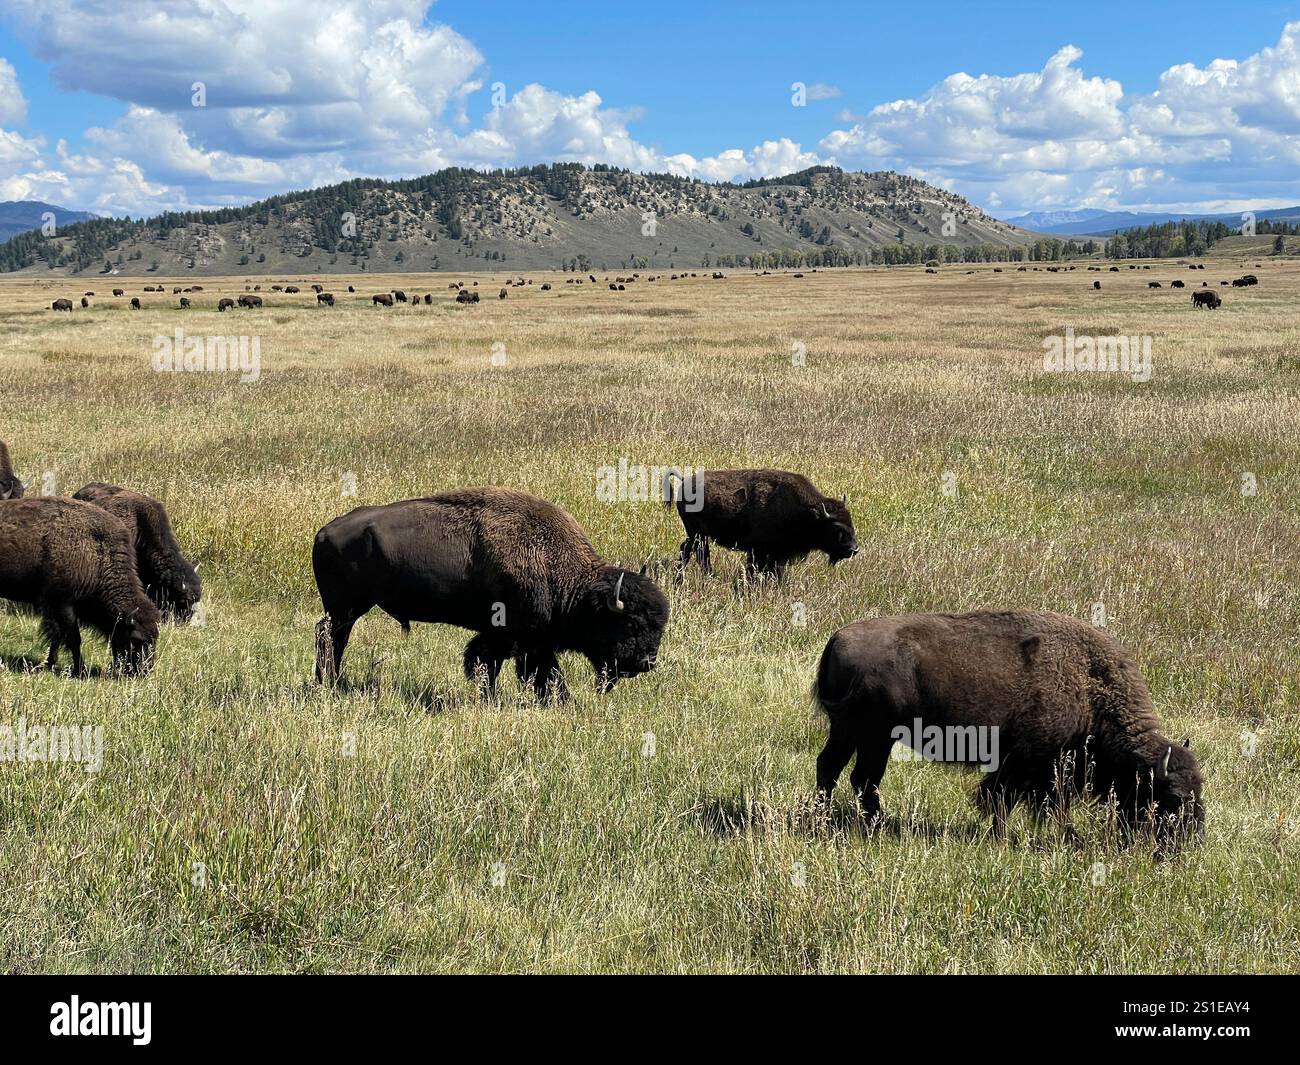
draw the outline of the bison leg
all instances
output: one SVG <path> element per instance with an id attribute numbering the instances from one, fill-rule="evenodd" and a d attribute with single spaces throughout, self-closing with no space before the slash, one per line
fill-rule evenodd
<path id="1" fill-rule="evenodd" d="M 499 640 L 485 633 L 480 633 L 471 639 L 465 648 L 463 663 L 465 675 L 468 679 L 476 681 L 480 687 L 480 694 L 490 700 L 495 700 L 497 695 L 497 679 L 504 661 L 509 655 L 509 647 L 503 647 Z"/>
<path id="2" fill-rule="evenodd" d="M 983 812 L 992 818 L 992 831 L 995 838 L 1002 841 L 1006 835 L 1006 822 L 1021 798 L 1017 793 L 1009 789 L 994 775 L 988 775 L 981 781 L 977 796 L 978 805 Z"/>
<path id="3" fill-rule="evenodd" d="M 853 754 L 856 745 L 854 737 L 847 725 L 832 719 L 826 744 L 817 759 L 816 768 L 818 802 L 828 803 L 838 779 Z"/>
<path id="4" fill-rule="evenodd" d="M 60 647 L 65 645 L 71 654 L 73 661 L 73 673 L 78 676 L 85 676 L 85 667 L 81 652 L 81 636 L 74 610 L 70 604 L 48 605 L 43 609 L 43 631 L 51 643 L 46 663 L 46 669 L 52 670 L 56 669 Z"/>
<path id="5" fill-rule="evenodd" d="M 678 580 L 682 579 L 692 557 L 707 576 L 712 574 L 709 547 L 709 538 L 695 533 L 690 533 L 680 546 L 679 553 Z"/>
<path id="6" fill-rule="evenodd" d="M 337 612 L 328 612 L 318 621 L 316 629 L 316 678 L 318 682 L 331 684 L 339 679 L 342 659 L 353 627 L 360 614 L 344 607 Z"/>
<path id="7" fill-rule="evenodd" d="M 567 702 L 571 696 L 554 650 L 544 650 L 517 654 L 515 660 L 516 672 L 521 684 L 528 684 L 532 686 L 538 699 L 544 702 L 554 701 Z"/>
<path id="8" fill-rule="evenodd" d="M 860 808 L 864 816 L 870 819 L 880 815 L 881 806 L 878 788 L 888 765 L 889 757 L 894 744 L 892 735 L 887 734 L 882 737 L 868 740 L 859 739 L 854 767 L 850 779 Z"/>

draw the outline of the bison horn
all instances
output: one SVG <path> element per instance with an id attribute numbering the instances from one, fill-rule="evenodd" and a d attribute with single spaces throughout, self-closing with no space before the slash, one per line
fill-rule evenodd
<path id="1" fill-rule="evenodd" d="M 825 518 L 830 519 L 831 516 L 825 504 L 821 504 L 821 509 L 822 513 Z"/>
<path id="2" fill-rule="evenodd" d="M 1162 760 L 1157 776 L 1162 779 L 1167 778 L 1169 769 L 1170 760 L 1172 752 L 1172 746 L 1167 748 Z"/>
<path id="3" fill-rule="evenodd" d="M 841 498 L 841 503 L 847 508 L 848 502 L 847 494 L 843 494 Z"/>
<path id="4" fill-rule="evenodd" d="M 620 573 L 619 577 L 614 590 L 611 601 L 611 609 L 617 612 L 624 611 L 625 605 L 621 598 L 621 590 L 626 573 Z"/>

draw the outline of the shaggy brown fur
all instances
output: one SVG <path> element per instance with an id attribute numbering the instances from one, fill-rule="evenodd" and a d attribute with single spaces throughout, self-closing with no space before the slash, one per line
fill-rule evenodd
<path id="1" fill-rule="evenodd" d="M 72 498 L 96 505 L 117 517 L 132 533 L 136 554 L 138 573 L 149 597 L 164 615 L 183 622 L 189 619 L 202 594 L 197 569 L 183 554 L 173 532 L 169 517 L 162 503 L 147 495 L 112 485 L 97 482 L 83 486 Z"/>
<path id="2" fill-rule="evenodd" d="M 1071 795 L 1113 796 L 1130 826 L 1158 811 L 1160 836 L 1166 843 L 1203 822 L 1202 780 L 1195 756 L 1163 735 L 1146 684 L 1132 657 L 1107 633 L 1071 617 L 1048 612 L 1012 611 L 892 616 L 857 622 L 838 630 L 827 643 L 819 668 L 814 694 L 830 721 L 830 735 L 817 763 L 817 791 L 827 798 L 848 760 L 857 752 L 851 782 L 865 814 L 880 812 L 878 788 L 900 725 L 913 736 L 918 718 L 924 727 L 982 727 L 997 729 L 998 765 L 982 779 L 979 800 L 1000 834 L 1008 810 L 1025 801 L 1038 813 L 1048 804 L 1065 814 Z"/>
<path id="3" fill-rule="evenodd" d="M 16 475 L 12 465 L 8 448 L 4 441 L 0 440 L 0 500 L 13 499 L 20 499 L 23 495 L 26 488 Z"/>
<path id="4" fill-rule="evenodd" d="M 833 564 L 853 556 L 859 550 L 852 520 L 846 502 L 823 495 L 807 478 L 799 474 L 769 469 L 704 471 L 696 474 L 690 484 L 684 484 L 675 503 L 687 535 L 680 548 L 679 573 L 684 571 L 693 555 L 705 572 L 711 572 L 710 541 L 746 553 L 746 573 L 750 579 L 762 573 L 780 578 L 787 565 L 822 550 Z M 665 483 L 664 507 L 672 506 L 671 473 Z"/>
<path id="5" fill-rule="evenodd" d="M 540 697 L 567 695 L 556 653 L 567 649 L 581 652 L 591 661 L 605 690 L 619 679 L 652 669 L 668 615 L 668 601 L 647 578 L 604 562 L 574 518 L 552 503 L 513 489 L 488 487 L 459 490 L 379 507 L 360 508 L 326 525 L 316 536 L 312 563 L 326 614 L 318 626 L 317 677 L 323 681 L 336 678 L 353 623 L 376 605 L 407 627 L 413 621 L 453 624 L 479 633 L 467 645 L 463 660 L 467 676 L 485 675 L 489 696 L 504 660 L 514 657 L 520 681 L 531 682 Z"/>
<path id="6" fill-rule="evenodd" d="M 117 518 L 87 503 L 58 497 L 0 501 L 0 597 L 32 606 L 40 613 L 50 646 L 47 668 L 55 668 L 61 644 L 70 650 L 76 675 L 85 675 L 79 623 L 90 624 L 108 640 L 115 667 L 130 673 L 149 672 L 158 633 L 159 614 L 139 582 L 130 532 Z"/>

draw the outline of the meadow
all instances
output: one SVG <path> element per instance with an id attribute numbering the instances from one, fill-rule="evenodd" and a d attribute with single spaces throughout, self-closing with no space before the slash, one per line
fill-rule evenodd
<path id="1" fill-rule="evenodd" d="M 46 651 L 34 618 L 0 606 L 0 724 L 102 726 L 103 766 L 0 762 L 0 963 L 6 972 L 1292 972 L 1300 970 L 1300 699 L 1295 635 L 1300 611 L 1300 265 L 1290 259 L 1210 260 L 1200 272 L 1167 261 L 1117 273 L 976 268 L 845 270 L 632 282 L 623 293 L 542 273 L 498 301 L 507 273 L 320 278 L 339 304 L 268 291 L 295 276 L 259 278 L 266 307 L 217 314 L 216 298 L 241 294 L 248 278 L 162 279 L 168 295 L 141 294 L 142 278 L 0 278 L 1 433 L 32 495 L 107 480 L 159 496 L 205 583 L 203 624 L 165 629 L 150 677 L 75 679 L 38 670 Z M 870 834 L 853 821 L 846 773 L 829 820 L 812 816 L 813 763 L 825 735 L 808 690 L 828 634 L 866 615 L 987 607 L 1047 608 L 1104 623 L 1141 663 L 1170 736 L 1189 737 L 1206 775 L 1207 838 L 1168 862 L 1119 839 L 1100 810 L 1077 810 L 1078 844 L 1017 814 L 1009 840 L 995 841 L 970 802 L 971 776 L 916 761 L 893 762 L 881 787 L 887 821 Z M 478 484 L 514 485 L 568 508 L 607 559 L 662 571 L 673 613 L 656 670 L 597 696 L 586 661 L 565 656 L 573 702 L 541 706 L 506 674 L 499 703 L 479 702 L 459 671 L 465 632 L 417 625 L 409 638 L 377 611 L 357 624 L 338 691 L 312 684 L 313 627 L 320 610 L 308 562 L 314 531 L 348 509 Z M 847 494 L 864 552 L 834 569 L 818 556 L 792 568 L 781 585 L 738 586 L 741 558 L 715 548 L 712 580 L 693 569 L 678 587 L 662 567 L 682 539 L 679 519 L 652 500 L 598 498 L 601 470 L 632 466 L 773 466 L 804 472 L 827 494 Z M 1044 337 L 1150 335 L 1154 373 L 1143 383 L 1120 373 L 1045 373 Z M 154 339 L 187 333 L 258 337 L 261 375 L 154 371 Z M 391 286 L 433 295 L 433 306 L 373 308 L 368 296 Z M 1219 311 L 1194 311 L 1188 295 L 1205 280 L 1225 298 Z M 483 303 L 458 307 L 447 283 L 478 279 Z M 55 314 L 49 300 L 89 290 L 93 308 Z M 144 300 L 139 313 L 104 295 L 115 285 Z M 107 649 L 87 632 L 87 659 L 102 669 Z M 203 284 L 181 312 L 171 286 Z M 1218 285 L 1247 271 L 1261 279 L 1247 290 Z"/>

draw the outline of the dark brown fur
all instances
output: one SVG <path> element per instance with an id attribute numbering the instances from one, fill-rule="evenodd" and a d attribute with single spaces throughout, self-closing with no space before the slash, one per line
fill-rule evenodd
<path id="1" fill-rule="evenodd" d="M 188 620 L 201 597 L 201 585 L 195 566 L 184 556 L 175 537 L 169 517 L 163 504 L 150 496 L 117 486 L 96 482 L 82 487 L 72 498 L 98 506 L 117 517 L 133 534 L 138 573 L 149 597 L 163 614 L 181 621 Z"/>
<path id="2" fill-rule="evenodd" d="M 46 667 L 55 668 L 61 645 L 70 650 L 76 675 L 84 675 L 79 622 L 91 625 L 108 640 L 116 669 L 138 674 L 151 669 L 158 632 L 159 614 L 139 581 L 130 531 L 109 513 L 83 502 L 58 497 L 0 501 L 0 597 L 34 607 L 43 618 L 43 630 L 51 643 Z"/>
<path id="3" fill-rule="evenodd" d="M 646 578 L 603 561 L 576 520 L 556 505 L 513 489 L 489 487 L 458 490 L 380 507 L 360 508 L 329 523 L 317 533 L 311 561 L 326 614 L 317 628 L 317 678 L 335 680 L 355 620 L 377 605 L 407 628 L 412 621 L 451 624 L 477 632 L 464 651 L 465 674 L 485 677 L 488 694 L 493 693 L 503 661 L 514 657 L 519 680 L 531 683 L 540 697 L 568 696 L 557 655 L 564 650 L 580 651 L 594 664 L 602 688 L 652 668 L 670 608 L 662 592 Z"/>
<path id="4" fill-rule="evenodd" d="M 913 733 L 917 718 L 926 726 L 996 728 L 999 765 L 981 781 L 979 800 L 1000 834 L 1006 814 L 1021 801 L 1040 815 L 1047 806 L 1066 813 L 1071 796 L 1114 797 L 1126 824 L 1135 825 L 1156 810 L 1162 843 L 1178 839 L 1187 828 L 1203 824 L 1202 780 L 1195 756 L 1163 735 L 1145 680 L 1130 654 L 1105 632 L 1073 618 L 1049 612 L 1011 611 L 962 614 L 912 614 L 859 621 L 837 631 L 827 644 L 819 666 L 814 695 L 830 720 L 830 734 L 817 762 L 817 791 L 827 798 L 847 762 L 857 752 L 851 782 L 865 814 L 880 813 L 879 787 L 895 740 L 891 730 L 902 727 Z"/>

